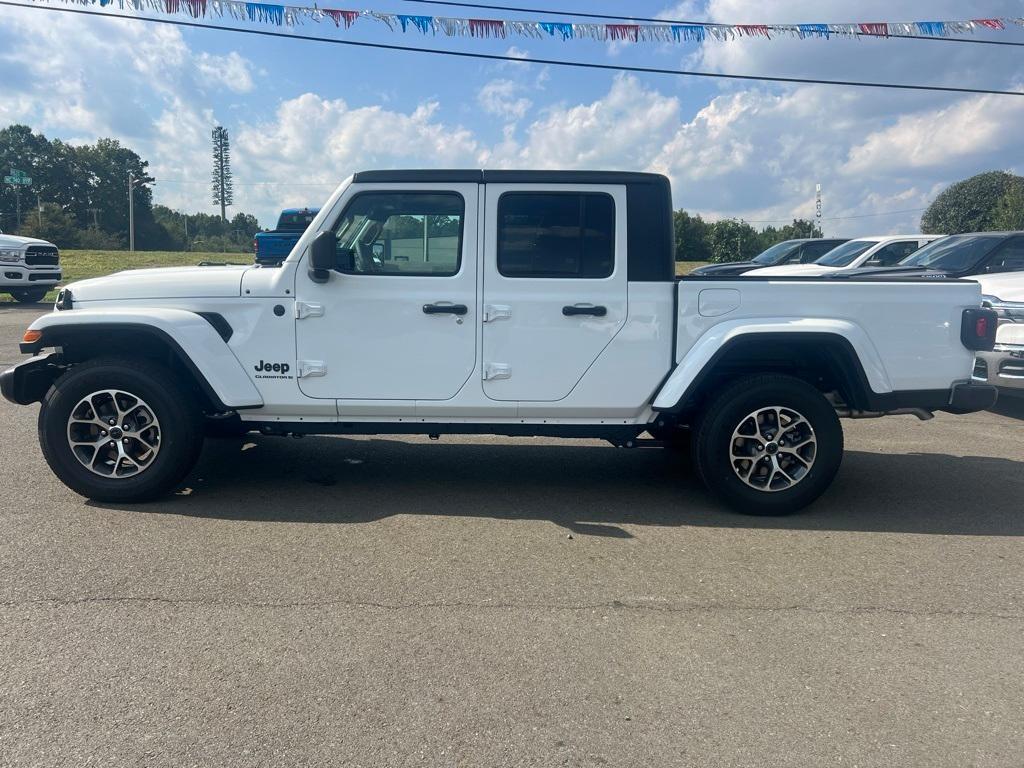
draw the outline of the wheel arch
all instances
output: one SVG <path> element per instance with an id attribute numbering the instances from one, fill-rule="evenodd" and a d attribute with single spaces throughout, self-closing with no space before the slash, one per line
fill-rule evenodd
<path id="1" fill-rule="evenodd" d="M 793 330 L 767 329 L 737 332 L 728 335 L 713 352 L 696 345 L 668 379 L 656 397 L 653 406 L 654 410 L 677 414 L 696 409 L 709 396 L 734 379 L 758 373 L 784 373 L 803 379 L 823 392 L 837 391 L 849 407 L 865 410 L 869 408 L 877 391 L 890 391 L 881 363 L 872 359 L 875 385 L 865 368 L 862 355 L 865 339 L 858 339 L 857 346 L 848 336 L 836 330 Z M 872 346 L 868 352 L 877 357 Z"/>
<path id="2" fill-rule="evenodd" d="M 162 363 L 195 387 L 206 411 L 221 412 L 262 406 L 262 398 L 223 338 L 223 329 L 196 313 L 180 310 L 159 310 L 158 317 L 147 317 L 142 313 L 119 317 L 112 312 L 74 310 L 66 313 L 53 313 L 37 320 L 29 329 L 42 333 L 38 340 L 22 346 L 22 351 L 33 352 L 52 347 L 61 350 L 60 363 L 63 368 L 103 356 L 119 356 L 151 359 Z M 54 366 L 54 378 L 63 370 Z"/>

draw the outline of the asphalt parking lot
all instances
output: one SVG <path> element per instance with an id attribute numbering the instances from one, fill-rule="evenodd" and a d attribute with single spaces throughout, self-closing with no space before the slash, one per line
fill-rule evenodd
<path id="1" fill-rule="evenodd" d="M 781 519 L 745 518 L 720 509 L 673 454 L 653 448 L 629 451 L 594 442 L 478 438 L 272 438 L 211 442 L 181 493 L 163 502 L 130 508 L 87 502 L 65 489 L 44 466 L 35 437 L 36 409 L 0 405 L 0 766 L 558 766 L 1022 766 L 1024 759 L 1024 424 L 1019 409 L 919 422 L 911 417 L 845 423 L 848 453 L 835 487 L 807 514 Z M 20 333 L 40 309 L 0 308 L 0 363 L 15 362 Z"/>

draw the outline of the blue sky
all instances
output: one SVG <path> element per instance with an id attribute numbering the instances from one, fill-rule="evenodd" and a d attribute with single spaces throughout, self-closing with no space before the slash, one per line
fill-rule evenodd
<path id="1" fill-rule="evenodd" d="M 471 61 L 105 20 L 5 7 L 0 10 L 0 125 L 18 121 L 68 141 L 89 141 L 113 135 L 151 161 L 157 201 L 183 209 L 209 211 L 209 129 L 217 122 L 228 127 L 233 140 L 236 210 L 253 211 L 266 226 L 283 205 L 318 204 L 341 178 L 360 168 L 436 166 L 641 169 L 668 173 L 674 182 L 676 204 L 708 217 L 739 216 L 758 223 L 814 216 L 814 184 L 824 184 L 826 231 L 839 236 L 916 230 L 921 208 L 947 183 L 992 168 L 1024 172 L 1024 99 L 742 83 Z M 358 40 L 434 45 L 462 50 L 725 72 L 937 83 L 1024 90 L 1024 59 L 1017 48 L 906 41 L 743 40 L 700 44 L 609 44 L 590 41 L 472 40 L 394 33 L 366 18 L 347 31 L 310 23 L 297 31 Z M 745 23 L 896 21 L 1021 15 L 1019 2 L 835 2 L 831 0 L 689 0 L 673 3 L 650 0 L 559 0 L 556 4 L 522 1 L 522 5 L 614 13 Z M 353 7 L 395 12 L 532 18 L 536 14 L 446 8 L 391 0 L 362 0 Z M 992 38 L 1024 41 L 1024 27 Z"/>

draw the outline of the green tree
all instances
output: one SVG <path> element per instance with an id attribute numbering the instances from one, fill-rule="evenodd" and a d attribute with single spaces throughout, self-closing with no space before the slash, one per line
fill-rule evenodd
<path id="1" fill-rule="evenodd" d="M 675 258 L 679 261 L 708 261 L 712 258 L 708 240 L 708 224 L 698 215 L 691 215 L 684 210 L 678 210 L 673 213 L 673 220 L 675 251 Z"/>
<path id="2" fill-rule="evenodd" d="M 955 234 L 977 231 L 989 231 L 998 228 L 995 221 L 996 211 L 1004 197 L 1015 188 L 1019 188 L 1024 182 L 1021 177 L 1002 171 L 991 171 L 976 175 L 952 185 L 942 192 L 927 209 L 921 219 L 921 230 L 927 234 Z"/>
<path id="3" fill-rule="evenodd" d="M 741 220 L 733 219 L 723 219 L 709 225 L 709 239 L 710 261 L 718 263 L 750 260 L 762 250 L 760 233 L 747 223 Z"/>
<path id="4" fill-rule="evenodd" d="M 1024 184 L 1014 184 L 1000 200 L 993 215 L 993 228 L 997 230 L 1024 230 Z"/>
<path id="5" fill-rule="evenodd" d="M 42 210 L 34 209 L 24 217 L 23 225 L 18 231 L 19 235 L 47 240 L 62 248 L 74 248 L 78 246 L 80 230 L 74 216 L 55 204 L 47 203 L 42 206 Z"/>

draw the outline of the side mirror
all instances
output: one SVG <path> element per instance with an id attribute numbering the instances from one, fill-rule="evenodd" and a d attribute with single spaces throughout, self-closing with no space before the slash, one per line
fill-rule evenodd
<path id="1" fill-rule="evenodd" d="M 325 231 L 318 234 L 314 239 L 310 247 L 309 276 L 316 283 L 327 283 L 331 272 L 337 265 L 336 248 L 337 241 L 333 231 Z"/>

